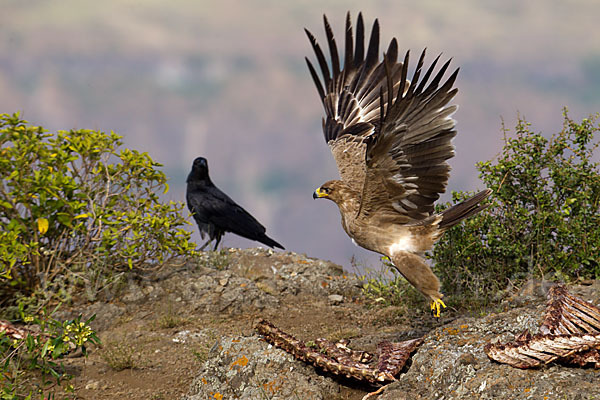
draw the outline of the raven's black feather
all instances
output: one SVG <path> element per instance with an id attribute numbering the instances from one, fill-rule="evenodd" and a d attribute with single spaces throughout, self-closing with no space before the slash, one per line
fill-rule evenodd
<path id="1" fill-rule="evenodd" d="M 265 234 L 266 229 L 250 214 L 214 185 L 209 178 L 207 160 L 201 156 L 194 160 L 191 172 L 187 178 L 187 185 L 186 198 L 188 207 L 198 225 L 201 236 L 208 235 L 209 240 L 205 245 L 216 239 L 215 250 L 225 232 L 231 232 L 248 239 L 258 241 L 268 246 L 284 249 L 281 245 Z"/>

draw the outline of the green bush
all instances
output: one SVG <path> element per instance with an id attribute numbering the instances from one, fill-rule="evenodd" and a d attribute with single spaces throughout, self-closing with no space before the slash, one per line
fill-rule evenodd
<path id="1" fill-rule="evenodd" d="M 179 256 L 193 254 L 194 244 L 189 241 L 190 235 L 182 226 L 188 222 L 181 216 L 182 203 L 161 203 L 157 194 L 168 191 L 165 174 L 157 169 L 160 165 L 152 160 L 148 154 L 121 148 L 121 137 L 116 134 L 83 129 L 48 133 L 42 127 L 32 126 L 15 115 L 0 114 L 0 174 L 2 181 L 0 188 L 0 294 L 5 302 L 16 295 L 29 295 L 38 290 L 58 291 L 60 285 L 71 287 L 71 280 L 97 289 L 116 272 L 131 269 L 157 268 Z"/>
<path id="2" fill-rule="evenodd" d="M 549 139 L 530 130 L 530 125 L 523 119 L 519 119 L 513 137 L 508 137 L 506 128 L 504 147 L 498 158 L 476 165 L 486 186 L 494 190 L 487 210 L 448 231 L 436 245 L 431 255 L 435 263 L 436 274 L 440 277 L 445 293 L 477 305 L 487 301 L 510 283 L 516 284 L 532 277 L 559 280 L 600 277 L 600 164 L 594 160 L 600 143 L 597 133 L 600 129 L 597 116 L 586 118 L 580 124 L 571 120 L 565 109 L 563 129 Z M 455 203 L 466 197 L 466 193 L 453 193 Z"/>

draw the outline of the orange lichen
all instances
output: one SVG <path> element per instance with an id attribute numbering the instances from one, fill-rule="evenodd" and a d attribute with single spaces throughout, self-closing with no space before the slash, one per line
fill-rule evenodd
<path id="1" fill-rule="evenodd" d="M 276 380 L 262 384 L 264 391 L 274 395 L 276 393 L 280 390 L 281 386 L 281 383 L 278 385 Z"/>
<path id="2" fill-rule="evenodd" d="M 450 335 L 457 335 L 459 333 L 459 329 L 453 328 L 444 328 L 444 331 Z"/>
<path id="3" fill-rule="evenodd" d="M 232 363 L 230 368 L 231 370 L 234 366 L 238 366 L 243 367 L 247 365 L 249 361 L 247 357 L 246 356 L 242 356 L 234 362 Z"/>

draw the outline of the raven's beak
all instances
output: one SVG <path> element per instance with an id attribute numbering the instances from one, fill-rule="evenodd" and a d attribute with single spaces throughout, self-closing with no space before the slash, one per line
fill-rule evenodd
<path id="1" fill-rule="evenodd" d="M 322 191 L 321 192 L 321 188 L 317 188 L 313 194 L 313 199 L 322 198 L 320 197 L 325 197 L 326 195 L 327 194 Z"/>

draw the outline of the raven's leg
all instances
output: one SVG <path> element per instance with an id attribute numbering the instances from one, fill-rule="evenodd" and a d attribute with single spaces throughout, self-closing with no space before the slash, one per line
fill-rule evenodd
<path id="1" fill-rule="evenodd" d="M 213 251 L 216 251 L 221 240 L 222 236 L 222 234 L 217 234 L 216 236 L 216 240 L 215 245 Z"/>
<path id="2" fill-rule="evenodd" d="M 199 251 L 204 251 L 204 250 L 212 240 L 210 237 L 202 246 L 203 247 L 200 247 Z"/>

